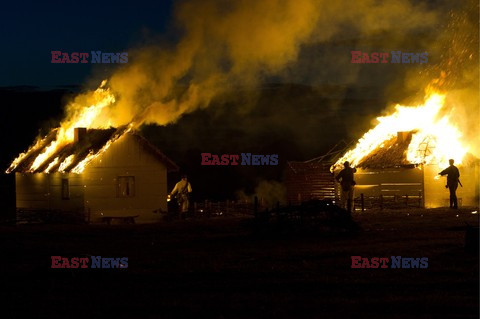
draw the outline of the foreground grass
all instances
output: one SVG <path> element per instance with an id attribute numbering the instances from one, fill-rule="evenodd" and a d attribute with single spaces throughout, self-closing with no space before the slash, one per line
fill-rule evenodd
<path id="1" fill-rule="evenodd" d="M 429 318 L 433 317 L 478 318 L 479 300 L 479 254 L 466 252 L 464 246 L 465 224 L 478 225 L 478 214 L 470 213 L 476 209 L 446 210 L 409 209 L 411 210 L 379 211 L 353 214 L 362 229 L 354 234 L 338 232 L 305 232 L 252 234 L 251 220 L 236 218 L 196 219 L 151 225 L 111 226 L 35 225 L 0 228 L 2 294 L 4 318 L 19 317 L 34 309 L 36 317 L 96 317 L 153 318 L 176 317 L 223 318 L 349 318 L 354 317 Z M 129 257 L 129 269 L 50 269 L 52 255 L 77 256 Z M 428 269 L 351 269 L 351 255 L 370 257 L 429 257 Z"/>

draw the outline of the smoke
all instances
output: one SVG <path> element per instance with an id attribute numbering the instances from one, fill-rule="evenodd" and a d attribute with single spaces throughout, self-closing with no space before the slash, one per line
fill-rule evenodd
<path id="1" fill-rule="evenodd" d="M 472 119 L 478 119 L 478 4 L 470 0 L 450 12 L 445 10 L 446 6 L 439 8 L 428 7 L 429 2 L 414 3 L 407 0 L 367 1 L 287 0 L 270 0 L 262 1 L 189 0 L 179 2 L 174 13 L 178 42 L 173 45 L 151 45 L 129 51 L 130 61 L 114 72 L 107 84 L 117 101 L 102 110 L 101 114 L 93 119 L 91 127 L 102 126 L 107 122 L 114 127 L 134 122 L 138 126 L 145 124 L 164 125 L 175 122 L 184 115 L 209 106 L 214 99 L 221 99 L 233 90 L 238 101 L 247 101 L 234 106 L 248 112 L 256 97 L 254 88 L 259 84 L 276 78 L 286 82 L 301 82 L 306 79 L 308 84 L 327 83 L 351 83 L 367 81 L 385 86 L 384 82 L 392 82 L 386 93 L 394 103 L 401 103 L 404 98 L 421 102 L 424 88 L 430 83 L 440 90 L 449 90 L 448 100 L 455 120 L 465 131 L 465 139 L 478 139 L 478 124 Z M 371 67 L 350 63 L 349 51 L 363 48 L 368 52 L 400 50 L 412 51 L 428 47 L 429 65 L 390 65 L 386 73 L 384 64 Z M 69 113 L 78 113 L 78 107 L 90 99 L 88 93 L 77 98 L 69 109 Z M 472 153 L 478 154 L 478 143 L 474 143 Z M 378 109 L 372 116 L 362 115 L 371 118 L 378 115 Z"/>
<path id="2" fill-rule="evenodd" d="M 117 98 L 115 105 L 104 109 L 98 121 L 106 118 L 115 126 L 134 122 L 138 125 L 145 123 L 163 125 L 177 121 L 182 115 L 207 106 L 215 98 L 235 87 L 252 87 L 271 76 L 285 76 L 285 71 L 295 65 L 302 49 L 311 45 L 325 43 L 333 38 L 351 35 L 360 37 L 381 35 L 396 29 L 406 34 L 412 31 L 434 25 L 437 15 L 424 4 L 413 4 L 408 0 L 364 1 L 338 0 L 333 2 L 328 0 L 273 0 L 259 1 L 194 0 L 179 2 L 175 10 L 175 25 L 181 34 L 178 43 L 173 46 L 151 46 L 129 51 L 130 60 L 127 65 L 120 68 L 109 79 L 108 86 Z M 349 64 L 350 71 L 345 76 L 351 78 L 357 67 Z M 320 56 L 314 58 L 320 60 L 326 65 L 331 64 Z"/>
<path id="3" fill-rule="evenodd" d="M 266 207 L 273 207 L 277 202 L 283 205 L 286 201 L 286 190 L 285 186 L 281 183 L 276 181 L 270 180 L 262 180 L 256 185 L 253 195 L 247 195 L 244 190 L 236 191 L 236 198 L 239 200 L 245 200 L 253 203 L 254 197 L 258 198 L 260 204 Z"/>
<path id="4" fill-rule="evenodd" d="M 463 134 L 463 139 L 466 145 L 470 145 L 470 153 L 480 159 L 480 129 L 479 70 L 479 2 L 470 0 L 465 8 L 458 13 L 451 13 L 451 21 L 448 27 L 449 33 L 451 36 L 450 41 L 446 41 L 448 49 L 446 56 L 446 60 L 443 71 L 445 72 L 445 81 L 444 88 L 447 92 L 447 104 L 453 121 L 457 123 Z"/>
<path id="5" fill-rule="evenodd" d="M 426 84 L 438 91 L 446 94 L 446 100 L 443 115 L 448 115 L 451 121 L 456 124 L 463 134 L 462 140 L 464 144 L 469 146 L 469 153 L 480 159 L 480 131 L 479 76 L 479 2 L 472 0 L 462 2 L 463 6 L 455 10 L 449 11 L 437 37 L 430 47 L 431 55 L 438 56 L 437 63 L 432 64 L 422 72 L 411 71 L 405 78 L 404 87 L 406 91 L 417 91 L 417 98 L 422 98 L 422 91 L 418 88 L 425 88 Z"/>

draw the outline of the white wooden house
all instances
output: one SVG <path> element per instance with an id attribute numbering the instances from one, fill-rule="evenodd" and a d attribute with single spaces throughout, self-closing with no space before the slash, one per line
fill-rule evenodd
<path id="1" fill-rule="evenodd" d="M 161 212 L 167 212 L 167 172 L 178 170 L 178 166 L 144 138 L 136 133 L 124 129 L 104 129 L 106 130 L 78 128 L 75 132 L 75 140 L 58 150 L 33 172 L 29 168 L 36 156 L 42 152 L 42 148 L 23 159 L 15 169 L 17 213 L 29 211 L 46 211 L 62 214 L 76 214 L 88 222 L 96 223 L 112 218 L 134 216 L 135 223 L 149 223 L 159 221 L 162 217 Z M 83 171 L 76 173 L 72 172 L 86 157 L 93 155 L 98 155 L 85 165 Z M 69 157 L 73 159 L 69 165 L 60 165 Z"/>

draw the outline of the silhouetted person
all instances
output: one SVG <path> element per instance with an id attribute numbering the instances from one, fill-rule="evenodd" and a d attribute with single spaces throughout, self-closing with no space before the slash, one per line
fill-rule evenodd
<path id="1" fill-rule="evenodd" d="M 447 174 L 447 183 L 446 187 L 449 189 L 450 193 L 450 208 L 457 209 L 458 207 L 457 199 L 456 195 L 456 191 L 458 187 L 460 174 L 458 169 L 457 167 L 453 165 L 455 160 L 451 159 L 449 161 L 450 166 L 438 174 L 443 176 Z"/>
<path id="2" fill-rule="evenodd" d="M 336 181 L 340 182 L 341 188 L 341 207 L 347 210 L 351 213 L 352 212 L 352 208 L 354 192 L 354 186 L 356 183 L 354 180 L 354 174 L 356 171 L 356 169 L 350 167 L 350 164 L 347 160 L 344 164 L 344 168 L 336 177 Z"/>
<path id="3" fill-rule="evenodd" d="M 180 210 L 181 215 L 184 215 L 187 211 L 188 213 L 189 205 L 189 193 L 193 192 L 192 191 L 192 188 L 190 184 L 187 179 L 187 175 L 183 175 L 181 181 L 177 182 L 175 186 L 170 195 L 174 195 L 177 194 L 176 197 Z"/>

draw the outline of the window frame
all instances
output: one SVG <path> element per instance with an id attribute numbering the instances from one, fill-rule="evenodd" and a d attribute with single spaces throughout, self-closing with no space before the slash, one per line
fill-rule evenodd
<path id="1" fill-rule="evenodd" d="M 131 175 L 121 175 L 116 177 L 116 184 L 115 186 L 116 188 L 116 197 L 119 198 L 131 198 L 136 196 L 135 176 Z M 125 195 L 121 189 L 122 185 L 121 181 L 124 180 L 125 185 L 127 186 L 128 194 Z"/>
<path id="2" fill-rule="evenodd" d="M 62 178 L 61 181 L 61 199 L 64 200 L 70 200 L 70 194 L 69 179 L 67 178 Z"/>

